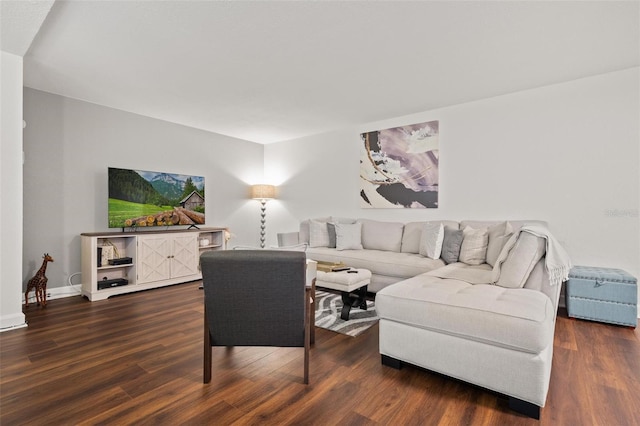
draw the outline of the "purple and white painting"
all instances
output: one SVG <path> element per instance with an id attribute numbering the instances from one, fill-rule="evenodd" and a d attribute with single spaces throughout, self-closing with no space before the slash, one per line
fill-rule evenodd
<path id="1" fill-rule="evenodd" d="M 362 143 L 361 148 L 360 171 L 361 184 L 360 199 L 361 207 L 368 208 L 438 208 L 439 176 L 439 121 L 431 121 L 422 123 L 369 132 L 361 134 Z"/>

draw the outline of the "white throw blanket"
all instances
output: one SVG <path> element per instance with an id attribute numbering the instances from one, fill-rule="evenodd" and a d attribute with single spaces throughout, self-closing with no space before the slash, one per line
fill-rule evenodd
<path id="1" fill-rule="evenodd" d="M 515 232 L 513 236 L 508 240 L 499 257 L 494 268 L 494 273 L 496 268 L 500 268 L 518 239 L 520 232 L 527 232 L 541 238 L 546 240 L 545 266 L 549 276 L 551 286 L 558 285 L 567 280 L 572 265 L 569 257 L 564 249 L 553 236 L 546 227 L 535 225 L 524 225 L 519 231 Z"/>
<path id="2" fill-rule="evenodd" d="M 546 227 L 535 225 L 526 225 L 512 235 L 505 244 L 492 270 L 489 265 L 468 265 L 461 263 L 453 263 L 425 274 L 445 279 L 454 279 L 466 282 L 472 284 L 494 284 L 499 280 L 501 267 L 519 238 L 520 232 L 527 232 L 546 240 L 545 266 L 549 276 L 550 285 L 561 285 L 562 282 L 567 280 L 569 272 L 572 266 L 569 257 L 564 249 L 553 236 Z"/>

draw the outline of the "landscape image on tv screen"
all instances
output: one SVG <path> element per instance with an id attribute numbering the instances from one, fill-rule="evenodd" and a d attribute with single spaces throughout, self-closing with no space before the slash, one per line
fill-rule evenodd
<path id="1" fill-rule="evenodd" d="M 108 219 L 110 228 L 143 227 L 185 225 L 200 225 L 205 223 L 205 177 L 170 173 L 114 168 L 109 167 L 108 172 Z"/>

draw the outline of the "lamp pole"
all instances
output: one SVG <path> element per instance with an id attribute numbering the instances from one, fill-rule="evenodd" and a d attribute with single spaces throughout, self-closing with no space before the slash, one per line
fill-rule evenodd
<path id="1" fill-rule="evenodd" d="M 261 205 L 261 230 L 260 234 L 261 248 L 265 248 L 266 222 L 266 204 L 269 199 L 275 198 L 275 186 L 271 185 L 262 184 L 252 185 L 250 189 L 250 198 L 260 201 Z"/>
<path id="2" fill-rule="evenodd" d="M 261 206 L 261 231 L 260 233 L 261 237 L 260 236 L 261 245 L 260 243 L 261 248 L 265 248 L 266 220 L 266 205 L 267 199 L 262 199 L 260 200 Z"/>

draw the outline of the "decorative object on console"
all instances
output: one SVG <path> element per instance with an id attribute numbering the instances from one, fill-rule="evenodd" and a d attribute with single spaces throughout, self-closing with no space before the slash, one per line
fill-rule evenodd
<path id="1" fill-rule="evenodd" d="M 368 208 L 437 208 L 439 189 L 439 121 L 432 121 L 369 132 L 361 134 L 360 176 L 361 180 L 360 199 L 361 207 Z"/>
<path id="2" fill-rule="evenodd" d="M 266 202 L 271 199 L 275 199 L 275 186 L 271 185 L 261 184 L 251 185 L 251 193 L 250 198 L 259 200 L 261 204 L 261 248 L 265 248 L 265 240 L 266 218 Z"/>
<path id="3" fill-rule="evenodd" d="M 45 274 L 48 262 L 54 262 L 54 260 L 47 252 L 43 256 L 43 262 L 40 268 L 34 276 L 28 282 L 27 288 L 25 292 L 25 307 L 28 307 L 28 293 L 33 289 L 35 293 L 37 304 L 43 306 L 41 307 L 46 307 L 46 288 L 48 279 Z"/>

